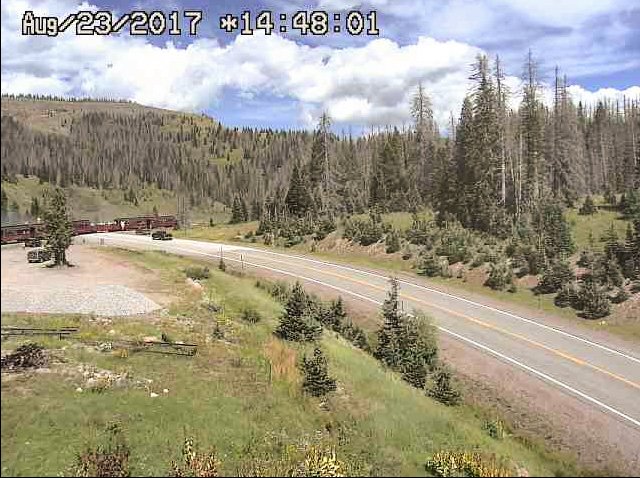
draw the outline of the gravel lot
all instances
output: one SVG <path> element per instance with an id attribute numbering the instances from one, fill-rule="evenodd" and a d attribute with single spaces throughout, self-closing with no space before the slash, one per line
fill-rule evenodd
<path id="1" fill-rule="evenodd" d="M 72 246 L 68 258 L 76 266 L 71 268 L 49 269 L 40 264 L 27 264 L 26 259 L 26 249 L 21 245 L 2 246 L 1 268 L 2 272 L 0 309 L 2 313 L 15 312 L 40 313 L 71 313 L 90 314 L 102 316 L 123 316 L 148 313 L 163 307 L 142 292 L 148 292 L 155 278 L 147 275 L 142 271 L 124 262 L 91 249 L 86 246 Z"/>

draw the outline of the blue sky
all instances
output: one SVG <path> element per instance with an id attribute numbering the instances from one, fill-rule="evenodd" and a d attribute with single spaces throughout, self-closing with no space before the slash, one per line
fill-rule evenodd
<path id="1" fill-rule="evenodd" d="M 520 72 L 529 47 L 539 60 L 542 79 L 551 82 L 556 64 L 568 77 L 574 99 L 592 102 L 603 96 L 640 96 L 640 4 L 621 0 L 444 0 L 433 1 L 377 0 L 362 2 L 351 0 L 319 0 L 308 2 L 263 1 L 139 0 L 132 2 L 57 0 L 10 0 L 2 2 L 2 93 L 43 93 L 126 98 L 153 106 L 208 113 L 228 125 L 285 128 L 310 128 L 323 110 L 329 112 L 337 129 L 409 124 L 409 98 L 420 81 L 432 97 L 436 119 L 443 125 L 452 112 L 456 116 L 468 85 L 469 65 L 477 54 L 501 55 L 515 102 L 518 96 Z M 86 9 L 113 11 L 116 16 L 135 9 L 169 11 L 204 10 L 197 36 L 132 37 L 127 33 L 102 37 L 77 36 L 70 30 L 57 37 L 22 37 L 20 29 L 23 11 L 60 16 Z M 219 30 L 219 16 L 228 13 L 237 15 L 246 9 L 255 14 L 262 10 L 272 10 L 279 26 L 279 13 L 290 15 L 298 10 L 323 10 L 344 15 L 351 10 L 378 12 L 379 38 L 331 32 L 323 36 L 279 34 L 242 37 Z"/>

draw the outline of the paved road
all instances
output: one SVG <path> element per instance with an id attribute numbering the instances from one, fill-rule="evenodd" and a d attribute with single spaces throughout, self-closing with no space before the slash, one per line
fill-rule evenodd
<path id="1" fill-rule="evenodd" d="M 401 297 L 407 309 L 421 309 L 436 319 L 436 324 L 441 331 L 502 360 L 527 373 L 534 375 L 566 393 L 577 397 L 587 406 L 594 407 L 616 418 L 629 427 L 640 430 L 640 347 L 630 346 L 626 349 L 615 348 L 547 325 L 540 318 L 519 316 L 429 288 L 409 280 L 401 280 Z M 343 296 L 350 295 L 369 302 L 380 303 L 385 299 L 388 286 L 388 276 L 310 258 L 243 247 L 188 240 L 152 241 L 149 237 L 115 233 L 82 236 L 88 242 L 122 246 L 134 249 L 155 249 L 217 261 L 222 252 L 225 262 L 242 262 L 247 269 L 257 268 L 333 289 Z"/>

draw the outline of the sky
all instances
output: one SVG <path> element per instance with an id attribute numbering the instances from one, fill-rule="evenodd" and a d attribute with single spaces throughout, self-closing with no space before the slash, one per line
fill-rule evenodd
<path id="1" fill-rule="evenodd" d="M 423 84 L 432 101 L 438 125 L 445 126 L 451 114 L 458 116 L 462 100 L 469 89 L 470 66 L 478 54 L 501 57 L 514 104 L 518 102 L 524 60 L 530 48 L 539 63 L 542 80 L 551 85 L 556 65 L 568 79 L 573 100 L 592 103 L 603 97 L 640 97 L 640 2 L 625 0 L 378 0 L 359 2 L 354 0 L 272 1 L 238 0 L 206 1 L 198 0 L 90 0 L 2 0 L 1 5 L 1 93 L 30 93 L 127 99 L 151 106 L 207 114 L 230 126 L 312 129 L 323 110 L 331 116 L 334 130 L 359 129 L 389 125 L 401 126 L 410 124 L 409 104 L 419 82 Z M 59 18 L 81 11 L 108 10 L 117 18 L 134 10 L 180 12 L 182 35 L 131 36 L 128 24 L 120 33 L 101 36 L 76 34 L 75 25 L 54 37 L 22 34 L 23 14 L 30 10 L 37 16 L 55 16 Z M 221 30 L 219 17 L 249 11 L 253 18 L 264 9 L 272 12 L 276 28 L 270 36 L 257 29 L 252 36 Z M 327 11 L 330 30 L 326 35 L 303 35 L 291 29 L 292 16 L 298 11 Z M 345 16 L 351 11 L 376 12 L 379 35 L 351 35 L 345 31 Z M 188 35 L 185 10 L 200 10 L 204 13 L 195 35 Z M 281 14 L 287 15 L 288 32 L 280 34 Z M 332 31 L 338 22 L 342 32 Z M 335 21 L 334 14 L 340 14 L 340 22 Z"/>

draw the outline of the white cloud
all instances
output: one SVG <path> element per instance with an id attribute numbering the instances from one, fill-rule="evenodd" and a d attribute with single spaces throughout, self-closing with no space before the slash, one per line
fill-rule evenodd
<path id="1" fill-rule="evenodd" d="M 214 107 L 228 88 L 238 93 L 246 108 L 253 108 L 263 96 L 283 97 L 295 103 L 300 126 L 311 126 L 321 111 L 326 109 L 336 122 L 369 125 L 401 124 L 409 121 L 409 100 L 418 82 L 422 82 L 433 101 L 436 119 L 441 126 L 447 125 L 450 112 L 457 115 L 468 86 L 469 66 L 481 49 L 461 42 L 437 40 L 419 36 L 414 43 L 402 46 L 388 38 L 375 39 L 363 46 L 343 48 L 305 46 L 279 36 L 239 36 L 225 47 L 214 40 L 201 38 L 183 49 L 169 42 L 162 46 L 151 45 L 146 39 L 127 35 L 78 37 L 68 32 L 56 38 L 20 36 L 19 32 L 21 14 L 30 6 L 23 0 L 2 1 L 2 92 L 68 94 L 131 99 L 144 104 L 172 109 L 200 111 Z M 72 1 L 45 0 L 38 3 L 40 13 L 52 12 L 60 17 L 79 8 Z M 507 82 L 517 91 L 520 80 L 510 77 Z M 589 93 L 572 88 L 571 92 L 586 98 Z M 270 108 L 263 101 L 260 108 Z"/>

